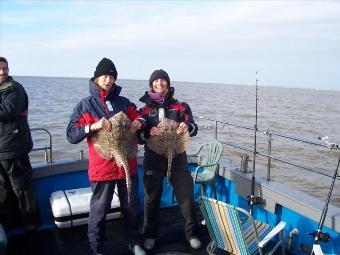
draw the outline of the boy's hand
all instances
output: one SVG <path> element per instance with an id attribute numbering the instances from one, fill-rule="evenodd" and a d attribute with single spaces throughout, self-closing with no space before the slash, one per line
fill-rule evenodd
<path id="1" fill-rule="evenodd" d="M 110 131 L 111 129 L 111 124 L 107 119 L 103 117 L 104 118 L 102 118 L 97 122 L 91 125 L 90 128 L 91 131 L 97 131 L 101 129 L 104 129 L 106 131 Z"/>
<path id="2" fill-rule="evenodd" d="M 156 127 L 152 127 L 150 131 L 150 135 L 152 136 L 156 136 L 160 134 L 160 132 L 158 128 Z"/>

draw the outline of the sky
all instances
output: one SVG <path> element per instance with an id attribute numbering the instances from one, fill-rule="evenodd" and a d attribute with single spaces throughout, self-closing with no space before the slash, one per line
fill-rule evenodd
<path id="1" fill-rule="evenodd" d="M 260 84 L 266 86 L 295 87 L 332 90 L 340 90 L 340 1 L 112 1 L 108 0 L 90 1 L 16 1 L 0 0 L 0 54 L 8 59 L 11 75 L 65 77 L 91 77 L 98 62 L 104 57 L 110 58 L 116 65 L 120 79 L 130 79 L 147 80 L 153 70 L 161 68 L 167 71 L 173 81 L 254 85 L 257 71 Z"/>

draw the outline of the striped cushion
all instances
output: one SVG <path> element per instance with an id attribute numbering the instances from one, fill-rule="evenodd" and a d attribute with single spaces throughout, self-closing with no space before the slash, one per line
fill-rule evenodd
<path id="1" fill-rule="evenodd" d="M 255 235 L 253 227 L 250 219 L 248 217 L 241 225 L 242 230 L 245 240 L 247 246 L 250 254 L 256 254 L 258 253 L 258 249 Z M 261 240 L 274 228 L 269 225 L 258 221 L 255 221 L 256 228 L 258 235 L 259 240 Z"/>

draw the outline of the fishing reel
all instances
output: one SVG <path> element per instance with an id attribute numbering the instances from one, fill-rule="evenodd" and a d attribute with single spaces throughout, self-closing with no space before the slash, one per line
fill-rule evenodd
<path id="1" fill-rule="evenodd" d="M 265 204 L 265 199 L 261 198 L 262 197 L 257 197 L 250 195 L 248 197 L 247 195 L 248 201 L 248 205 L 252 205 L 250 204 L 254 205 Z"/>
<path id="2" fill-rule="evenodd" d="M 309 233 L 307 234 L 313 236 L 314 240 L 316 240 L 322 242 L 328 242 L 330 239 L 330 235 L 327 233 L 325 233 L 321 231 L 315 231 L 311 233 Z"/>

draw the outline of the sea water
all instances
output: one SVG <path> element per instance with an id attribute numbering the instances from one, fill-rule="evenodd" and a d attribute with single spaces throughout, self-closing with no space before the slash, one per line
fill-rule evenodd
<path id="1" fill-rule="evenodd" d="M 263 86 L 259 85 L 258 92 L 258 128 L 282 133 L 316 142 L 318 137 L 329 136 L 330 141 L 340 144 L 340 91 L 334 91 L 294 88 L 286 88 Z M 51 132 L 53 141 L 53 160 L 77 158 L 82 149 L 87 156 L 87 146 L 85 141 L 77 145 L 70 144 L 66 138 L 66 130 L 71 113 L 80 99 L 89 95 L 88 85 L 88 79 L 84 78 L 23 77 L 15 77 L 25 88 L 29 96 L 29 123 L 31 128 L 45 128 Z M 172 85 L 175 89 L 175 97 L 183 102 L 187 102 L 190 106 L 196 121 L 200 128 L 197 136 L 191 139 L 191 146 L 189 152 L 194 152 L 200 143 L 208 139 L 213 139 L 215 134 L 213 128 L 216 123 L 199 118 L 201 116 L 225 122 L 237 123 L 254 128 L 255 118 L 255 85 L 211 84 L 183 82 L 173 82 Z M 337 157 L 330 155 L 328 149 L 282 138 L 274 137 L 272 144 L 272 155 L 313 168 L 332 176 L 337 164 Z M 271 170 L 271 178 L 280 181 L 325 201 L 331 181 L 331 178 L 293 166 L 284 164 L 273 160 Z M 254 131 L 236 128 L 229 125 L 218 124 L 218 139 L 230 143 L 236 143 L 253 151 L 254 145 Z M 117 85 L 122 87 L 121 95 L 127 97 L 139 107 L 143 105 L 138 99 L 150 88 L 146 80 L 128 80 L 122 79 L 117 81 Z M 240 166 L 243 151 L 224 145 L 224 157 L 231 160 L 236 164 Z M 32 131 L 34 146 L 39 147 L 48 145 L 47 135 L 39 131 Z M 257 151 L 267 155 L 267 137 L 260 131 L 257 135 Z M 266 157 L 256 156 L 256 174 L 266 176 Z M 335 205 L 340 206 L 340 183 L 336 181 L 331 201 Z M 31 152 L 30 157 L 33 164 L 44 160 L 43 152 Z M 252 160 L 252 152 L 247 152 Z M 252 169 L 252 161 L 248 165 Z"/>

